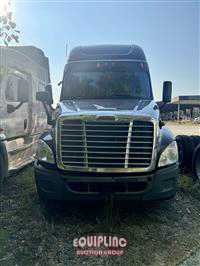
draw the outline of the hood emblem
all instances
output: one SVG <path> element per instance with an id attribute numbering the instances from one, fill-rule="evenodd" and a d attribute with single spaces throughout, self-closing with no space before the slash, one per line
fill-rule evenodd
<path id="1" fill-rule="evenodd" d="M 99 116 L 101 115 L 98 116 L 97 114 L 96 119 L 97 120 L 110 120 L 108 121 L 112 120 L 110 121 L 116 121 L 118 118 L 117 117 L 112 115 L 113 116 L 109 115 L 111 116 Z"/>

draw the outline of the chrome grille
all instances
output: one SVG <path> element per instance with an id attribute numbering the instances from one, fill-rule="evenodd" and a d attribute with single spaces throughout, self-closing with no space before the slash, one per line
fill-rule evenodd
<path id="1" fill-rule="evenodd" d="M 62 119 L 60 122 L 58 131 L 59 155 L 59 160 L 63 168 L 71 167 L 88 169 L 89 168 L 124 168 L 122 169 L 131 168 L 148 168 L 151 164 L 153 148 L 154 130 L 154 126 L 152 122 L 144 121 L 101 121 L 95 121 L 75 119 Z"/>

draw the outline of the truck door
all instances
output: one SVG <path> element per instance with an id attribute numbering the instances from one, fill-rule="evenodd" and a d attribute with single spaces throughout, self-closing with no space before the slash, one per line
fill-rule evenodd
<path id="1" fill-rule="evenodd" d="M 25 136 L 29 134 L 29 130 L 30 126 L 29 125 L 30 122 L 29 117 L 30 109 L 30 104 L 28 103 L 24 103 L 20 106 L 18 105 L 20 104 L 17 100 L 18 85 L 19 87 L 20 85 L 20 79 L 23 79 L 28 81 L 28 88 L 31 93 L 31 83 L 30 76 L 26 74 L 19 72 L 20 71 L 11 70 L 7 76 L 2 97 L 4 97 L 4 101 L 5 105 L 4 104 L 5 111 L 4 109 L 5 117 L 4 121 L 5 127 L 5 131 L 7 138 L 13 138 Z M 17 110 L 11 111 L 12 107 L 17 107 L 19 106 L 20 107 L 16 109 Z"/>

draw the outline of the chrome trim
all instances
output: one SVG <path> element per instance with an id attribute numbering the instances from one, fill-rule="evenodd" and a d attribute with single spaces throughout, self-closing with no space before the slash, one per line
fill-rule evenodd
<path id="1" fill-rule="evenodd" d="M 132 136 L 132 133 L 133 121 L 130 121 L 129 125 L 128 134 L 126 147 L 125 160 L 125 168 L 128 168 L 129 163 L 129 159 L 130 145 L 131 140 Z"/>
<path id="2" fill-rule="evenodd" d="M 63 145 L 61 146 L 67 147 L 71 147 L 75 148 L 84 147 L 81 145 Z M 117 148 L 118 150 L 118 147 L 103 146 L 100 147 L 105 148 L 111 148 L 113 149 Z M 142 147 L 136 147 L 133 149 L 142 149 Z M 153 149 L 150 147 L 146 147 L 143 149 Z M 92 148 L 96 148 L 96 146 L 89 146 Z"/>
<path id="3" fill-rule="evenodd" d="M 83 158 L 83 156 L 70 156 L 62 155 L 62 158 Z M 105 157 L 93 157 L 90 159 L 105 159 Z M 107 160 L 118 159 L 120 158 L 116 157 L 113 157 L 109 158 L 110 157 L 106 158 Z M 137 158 L 134 158 L 134 160 L 140 160 L 144 158 L 139 157 Z M 151 160 L 151 158 L 146 158 L 143 160 Z M 129 153 L 125 153 L 127 154 L 128 157 L 129 155 Z M 76 162 L 74 163 L 78 164 L 80 163 Z M 95 164 L 97 164 L 96 161 Z M 120 164 L 122 163 L 117 163 Z M 131 164 L 130 162 L 129 164 Z M 87 157 L 88 159 L 88 156 Z"/>
<path id="4" fill-rule="evenodd" d="M 80 120 L 94 122 L 98 121 L 96 114 L 91 115 L 84 115 L 86 114 L 78 115 L 69 114 L 68 116 L 62 115 L 57 119 L 56 126 L 56 150 L 57 164 L 60 169 L 68 171 L 85 172 L 113 173 L 126 173 L 149 172 L 155 170 L 157 156 L 159 132 L 158 127 L 156 120 L 146 116 L 125 116 L 120 114 L 116 116 L 116 121 L 127 122 L 141 121 L 144 122 L 151 122 L 153 125 L 153 147 L 146 147 L 143 149 L 152 149 L 152 154 L 151 158 L 151 163 L 149 167 L 135 168 L 137 167 L 131 168 L 132 167 L 126 168 L 112 168 L 108 167 L 104 168 L 86 167 L 79 166 L 83 162 L 77 163 L 79 162 L 68 162 L 71 164 L 77 164 L 77 166 L 67 166 L 62 162 L 61 143 L 59 140 L 60 139 L 61 123 L 65 120 Z M 83 145 L 65 145 L 65 147 L 74 148 L 83 148 Z M 142 147 L 134 147 L 134 149 L 142 150 Z M 109 148 L 109 146 L 101 146 L 101 148 Z M 127 149 L 125 155 L 125 157 L 128 150 L 128 144 Z M 145 125 L 141 127 L 149 127 Z M 128 156 L 131 154 L 128 151 Z M 105 122 L 105 120 L 104 120 L 100 122 Z M 148 158 L 144 158 L 145 161 Z M 90 165 L 94 164 L 90 162 Z M 128 165 L 131 165 L 130 161 Z M 143 162 L 142 165 L 146 165 Z M 114 148 L 119 148 L 117 147 L 111 147 Z M 105 161 L 103 164 L 106 165 Z M 126 142 L 128 143 L 128 138 Z M 89 147 L 92 148 L 94 146 Z M 128 157 L 125 158 L 127 160 Z M 98 115 L 99 117 L 99 112 Z M 142 126 L 137 126 L 140 127 Z M 112 152 L 107 152 L 110 153 Z M 87 161 L 86 164 L 87 166 Z M 102 163 L 97 163 L 100 164 Z"/>
<path id="5" fill-rule="evenodd" d="M 84 159 L 85 163 L 85 167 L 88 167 L 88 155 L 87 142 L 86 133 L 85 122 L 83 122 L 83 131 L 82 129 L 83 137 L 83 141 L 84 145 L 83 146 L 83 150 L 84 152 L 83 153 L 85 154 Z M 63 159 L 63 156 L 62 157 Z"/>

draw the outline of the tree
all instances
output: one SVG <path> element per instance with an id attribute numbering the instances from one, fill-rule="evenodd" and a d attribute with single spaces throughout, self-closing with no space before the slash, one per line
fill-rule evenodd
<path id="1" fill-rule="evenodd" d="M 20 31 L 16 29 L 16 24 L 12 19 L 12 12 L 10 11 L 11 3 L 12 0 L 1 0 L 0 9 L 0 40 L 7 46 L 13 40 L 17 43 L 19 42 L 19 38 L 18 33 L 19 35 Z"/>

